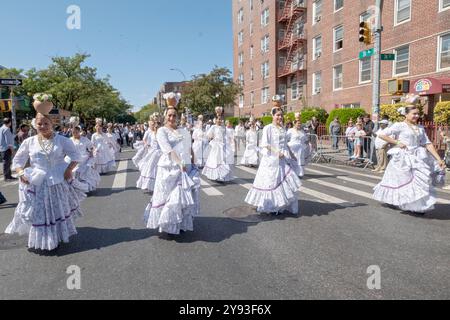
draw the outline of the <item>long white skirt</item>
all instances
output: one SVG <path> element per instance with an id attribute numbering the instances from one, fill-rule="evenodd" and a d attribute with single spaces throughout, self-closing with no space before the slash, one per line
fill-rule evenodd
<path id="1" fill-rule="evenodd" d="M 243 165 L 258 165 L 258 149 L 256 145 L 254 144 L 247 144 L 245 151 L 242 158 L 241 163 Z"/>
<path id="2" fill-rule="evenodd" d="M 204 175 L 210 180 L 215 181 L 219 181 L 224 182 L 233 180 L 233 175 L 231 166 L 226 162 L 226 155 L 224 149 L 223 144 L 212 141 L 210 144 L 210 150 L 209 155 L 202 173 Z"/>
<path id="3" fill-rule="evenodd" d="M 208 156 L 208 144 L 206 141 L 202 140 L 195 140 L 192 145 L 193 152 L 195 157 L 195 165 L 202 167 L 204 166 L 207 160 Z"/>
<path id="4" fill-rule="evenodd" d="M 158 163 L 162 154 L 162 152 L 158 149 L 151 149 L 143 159 L 139 163 L 139 169 L 141 173 L 136 185 L 137 189 L 146 190 L 152 192 L 154 189 L 156 178 L 157 177 Z"/>
<path id="5" fill-rule="evenodd" d="M 96 190 L 101 181 L 101 179 L 100 175 L 97 170 L 94 169 L 92 160 L 89 160 L 83 164 L 79 164 L 76 169 L 75 172 L 75 179 L 87 185 L 87 191 L 85 192 L 90 192 Z"/>
<path id="6" fill-rule="evenodd" d="M 137 151 L 136 155 L 132 158 L 132 160 L 133 164 L 137 167 L 139 167 L 139 163 L 146 155 L 149 149 L 145 146 L 143 141 L 139 141 L 134 144 L 134 147 Z"/>
<path id="7" fill-rule="evenodd" d="M 193 166 L 188 173 L 182 173 L 178 166 L 171 167 L 159 167 L 157 175 L 154 194 L 151 203 L 147 206 L 144 216 L 144 221 L 148 229 L 159 229 L 159 232 L 178 235 L 181 230 L 186 231 L 194 231 L 193 225 L 194 217 L 199 215 L 200 207 L 199 200 L 200 180 L 198 170 Z"/>
<path id="8" fill-rule="evenodd" d="M 303 177 L 305 174 L 305 168 L 306 166 L 309 162 L 310 153 L 310 149 L 308 145 L 296 143 L 294 144 L 290 144 L 289 146 L 292 152 L 295 156 L 297 159 L 296 165 L 294 166 L 294 170 L 299 177 Z"/>
<path id="9" fill-rule="evenodd" d="M 107 145 L 101 145 L 96 151 L 94 159 L 94 165 L 95 169 L 99 174 L 108 173 L 114 170 L 116 166 L 115 161 L 115 156 Z"/>
<path id="10" fill-rule="evenodd" d="M 56 249 L 60 242 L 68 243 L 71 236 L 77 234 L 74 221 L 78 217 L 82 216 L 80 205 L 81 201 L 86 197 L 85 194 L 75 189 L 72 185 L 65 181 L 63 183 L 52 186 L 48 186 L 46 181 L 39 187 L 25 185 L 21 183 L 19 187 L 19 203 L 16 209 L 13 220 L 6 229 L 5 233 L 9 234 L 13 234 L 17 233 L 21 235 L 28 234 L 28 247 L 33 249 L 50 251 Z"/>
<path id="11" fill-rule="evenodd" d="M 257 212 L 264 213 L 280 212 L 286 210 L 294 214 L 299 214 L 298 201 L 298 192 L 301 185 L 301 181 L 289 163 L 288 165 L 288 160 L 270 156 L 263 156 L 252 188 L 247 195 L 245 202 L 253 206 L 257 207 Z"/>
<path id="12" fill-rule="evenodd" d="M 432 182 L 432 171 L 434 167 L 434 160 L 424 147 L 420 147 L 412 150 L 404 150 L 397 148 L 392 149 L 388 153 L 392 158 L 385 172 L 382 182 L 374 188 L 374 199 L 381 202 L 399 207 L 401 210 L 422 213 L 433 210 L 436 201 L 435 191 Z"/>

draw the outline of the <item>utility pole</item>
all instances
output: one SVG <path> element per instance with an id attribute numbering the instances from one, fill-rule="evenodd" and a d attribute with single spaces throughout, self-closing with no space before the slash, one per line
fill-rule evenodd
<path id="1" fill-rule="evenodd" d="M 17 127 L 16 112 L 15 108 L 14 95 L 13 86 L 10 86 L 10 95 L 11 103 L 12 125 L 13 135 L 15 136 L 17 132 L 16 127 Z"/>
<path id="2" fill-rule="evenodd" d="M 375 12 L 376 18 L 374 34 L 374 47 L 373 78 L 373 95 L 372 99 L 373 113 L 373 119 L 375 123 L 375 129 L 378 129 L 378 125 L 380 113 L 380 91 L 381 69 L 381 37 L 383 29 L 382 24 L 382 20 L 383 0 L 376 0 L 376 5 Z"/>

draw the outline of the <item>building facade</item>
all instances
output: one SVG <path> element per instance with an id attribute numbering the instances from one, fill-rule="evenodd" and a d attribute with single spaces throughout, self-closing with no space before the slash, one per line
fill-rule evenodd
<path id="1" fill-rule="evenodd" d="M 306 106 L 315 106 L 327 109 L 363 107 L 370 113 L 372 106 L 373 57 L 359 58 L 360 52 L 374 47 L 359 42 L 359 22 L 364 21 L 371 22 L 371 12 L 376 0 L 233 0 L 234 66 L 235 81 L 243 85 L 243 94 L 236 103 L 235 114 L 260 116 L 271 111 L 270 97 L 276 94 L 284 95 L 287 111 L 297 111 Z M 383 29 L 382 40 L 382 53 L 395 54 L 395 61 L 381 61 L 381 103 L 392 103 L 400 100 L 401 96 L 387 96 L 387 82 L 391 79 L 402 79 L 410 81 L 410 91 L 422 95 L 426 113 L 431 115 L 435 104 L 440 101 L 450 100 L 450 0 L 385 0 L 382 18 Z"/>

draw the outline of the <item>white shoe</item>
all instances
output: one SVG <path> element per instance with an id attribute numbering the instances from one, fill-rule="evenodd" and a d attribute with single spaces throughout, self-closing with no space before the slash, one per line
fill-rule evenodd
<path id="1" fill-rule="evenodd" d="M 450 190 L 450 185 L 446 186 L 441 189 L 446 190 Z"/>

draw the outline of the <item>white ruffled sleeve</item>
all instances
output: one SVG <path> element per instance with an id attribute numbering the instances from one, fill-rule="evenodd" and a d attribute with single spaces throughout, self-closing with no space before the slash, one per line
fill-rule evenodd
<path id="1" fill-rule="evenodd" d="M 30 143 L 33 141 L 34 137 L 26 139 L 23 143 L 22 143 L 15 156 L 12 163 L 12 167 L 11 169 L 15 171 L 18 168 L 24 168 L 30 156 Z"/>
<path id="2" fill-rule="evenodd" d="M 162 152 L 165 154 L 168 154 L 172 152 L 173 150 L 168 139 L 166 128 L 165 130 L 163 126 L 162 128 L 158 129 L 156 137 L 157 140 Z"/>
<path id="3" fill-rule="evenodd" d="M 382 135 L 389 136 L 393 136 L 398 137 L 400 134 L 402 130 L 402 124 L 403 123 L 399 122 L 394 124 L 390 127 L 386 128 L 382 134 Z"/>
<path id="4" fill-rule="evenodd" d="M 72 162 L 77 162 L 81 161 L 81 156 L 75 145 L 72 140 L 61 136 L 59 140 L 61 144 L 63 149 L 63 154 L 64 152 L 66 156 L 70 158 Z"/>
<path id="5" fill-rule="evenodd" d="M 422 127 L 420 127 L 420 139 L 419 143 L 421 146 L 425 146 L 432 143 L 429 138 L 427 134 L 426 133 L 425 129 Z"/>

